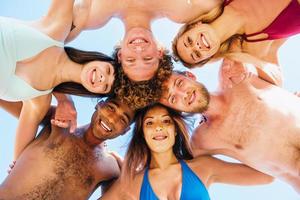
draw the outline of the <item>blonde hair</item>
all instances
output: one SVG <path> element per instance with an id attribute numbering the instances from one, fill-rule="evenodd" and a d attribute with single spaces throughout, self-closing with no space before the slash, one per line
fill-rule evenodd
<path id="1" fill-rule="evenodd" d="M 202 60 L 200 63 L 194 64 L 190 64 L 183 61 L 180 57 L 177 50 L 177 44 L 179 37 L 180 37 L 186 32 L 197 25 L 199 22 L 206 23 L 210 23 L 216 19 L 223 13 L 224 7 L 224 3 L 221 3 L 221 4 L 217 6 L 207 13 L 201 15 L 190 22 L 182 26 L 179 30 L 177 34 L 174 38 L 172 42 L 172 47 L 174 60 L 176 61 L 180 60 L 185 67 L 192 68 L 198 66 L 199 64 L 202 65 L 206 63 L 207 61 L 202 63 Z"/>

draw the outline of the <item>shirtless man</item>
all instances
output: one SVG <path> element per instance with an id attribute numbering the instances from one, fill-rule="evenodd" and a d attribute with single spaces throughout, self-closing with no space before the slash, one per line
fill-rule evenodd
<path id="1" fill-rule="evenodd" d="M 120 49 L 117 54 L 125 74 L 133 81 L 139 81 L 151 79 L 159 67 L 159 61 L 163 56 L 163 50 L 159 48 L 151 31 L 151 22 L 156 19 L 165 17 L 177 23 L 185 23 L 194 19 L 198 16 L 207 12 L 223 2 L 222 0 L 163 0 L 146 0 L 142 1 L 136 0 L 113 0 L 113 4 L 111 0 L 82 0 L 74 6 L 74 28 L 67 39 L 69 41 L 76 37 L 82 30 L 99 28 L 105 25 L 111 18 L 116 17 L 123 21 L 125 28 L 125 35 L 121 44 Z"/>
<path id="2" fill-rule="evenodd" d="M 104 181 L 109 180 L 118 176 L 120 171 L 116 158 L 106 152 L 103 147 L 103 142 L 107 139 L 111 139 L 125 133 L 133 118 L 134 112 L 127 106 L 121 103 L 117 100 L 110 100 L 98 103 L 90 124 L 84 126 L 76 129 L 75 134 L 70 134 L 68 129 L 59 128 L 55 126 L 50 126 L 49 121 L 37 137 L 24 151 L 18 159 L 14 167 L 11 172 L 0 186 L 0 199 L 11 200 L 15 200 L 19 199 L 26 200 L 40 199 L 55 200 L 63 200 L 70 199 L 83 200 L 87 199 L 98 186 Z"/>
<path id="3" fill-rule="evenodd" d="M 248 76 L 249 72 L 255 73 L 255 69 L 250 66 L 244 67 L 239 63 L 226 60 L 221 67 L 220 76 L 222 84 L 224 79 L 230 79 L 235 83 L 232 87 L 228 87 L 221 85 L 221 91 L 209 94 L 210 100 L 208 108 L 204 113 L 203 123 L 194 132 L 191 142 L 195 155 L 210 154 L 223 154 L 234 158 L 255 169 L 280 179 L 292 185 L 297 192 L 300 193 L 300 98 L 288 92 L 281 88 L 264 81 L 256 76 Z M 161 102 L 168 106 L 183 111 L 194 112 L 205 109 L 207 103 L 202 103 L 204 98 L 208 102 L 207 96 L 202 84 L 195 81 L 194 76 L 190 73 L 186 76 L 176 73 L 174 73 L 166 84 L 168 90 L 164 92 Z"/>

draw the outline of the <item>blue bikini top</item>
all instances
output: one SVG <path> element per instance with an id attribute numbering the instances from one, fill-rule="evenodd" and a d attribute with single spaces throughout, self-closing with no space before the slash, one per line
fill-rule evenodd
<path id="1" fill-rule="evenodd" d="M 181 167 L 182 171 L 182 188 L 180 198 L 180 200 L 210 200 L 208 192 L 205 186 L 195 173 L 191 170 L 187 164 L 182 160 L 180 160 Z M 144 174 L 142 185 L 140 193 L 140 200 L 159 200 L 159 199 L 155 194 L 150 184 L 148 176 L 149 168 L 147 167 Z"/>

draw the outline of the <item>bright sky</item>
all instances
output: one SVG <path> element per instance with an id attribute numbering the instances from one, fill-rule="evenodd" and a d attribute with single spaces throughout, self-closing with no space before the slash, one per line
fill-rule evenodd
<path id="1" fill-rule="evenodd" d="M 276 179 L 273 183 L 265 186 L 258 186 L 246 187 L 218 184 L 212 185 L 209 190 L 212 200 L 263 200 L 267 199 L 274 200 L 299 200 L 298 194 L 288 185 Z M 122 23 L 118 19 L 114 19 L 102 29 L 89 31 L 83 33 L 73 42 L 68 45 L 87 50 L 96 50 L 106 53 L 110 55 L 114 46 L 123 36 L 124 32 Z M 279 56 L 284 75 L 284 88 L 292 92 L 300 90 L 299 75 L 300 62 L 299 58 L 300 36 L 295 37 L 290 38 L 280 50 Z M 11 0 L 7 1 L 1 0 L 0 11 L 0 16 L 8 16 L 26 20 L 37 19 L 45 13 L 48 7 L 50 0 L 46 0 L 42 1 L 38 0 Z M 4 180 L 7 175 L 8 164 L 12 161 L 12 156 L 15 132 L 17 120 L 13 118 L 0 108 L 0 183 Z M 167 47 L 170 47 L 172 39 L 179 27 L 179 25 L 166 20 L 158 20 L 152 24 L 154 34 L 158 40 Z M 197 75 L 198 80 L 204 83 L 210 91 L 214 91 L 217 86 L 217 80 L 219 63 L 205 65 L 205 68 L 193 70 Z M 82 125 L 88 123 L 93 112 L 96 101 L 91 99 L 74 97 L 75 104 L 78 112 L 78 122 Z M 129 141 L 130 133 L 109 142 L 107 149 L 117 151 L 123 156 Z M 89 200 L 95 200 L 99 195 L 98 190 Z M 175 67 L 181 68 L 180 64 Z"/>

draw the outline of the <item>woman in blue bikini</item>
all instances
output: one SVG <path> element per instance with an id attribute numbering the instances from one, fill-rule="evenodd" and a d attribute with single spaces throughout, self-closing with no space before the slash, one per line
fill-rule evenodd
<path id="1" fill-rule="evenodd" d="M 147 108 L 138 114 L 135 128 L 132 139 L 129 146 L 123 167 L 123 173 L 120 179 L 116 183 L 101 199 L 130 199 L 153 200 L 163 199 L 200 200 L 209 200 L 210 198 L 207 189 L 212 183 L 226 183 L 243 185 L 266 184 L 272 182 L 272 177 L 264 174 L 242 164 L 225 162 L 214 157 L 204 155 L 193 159 L 191 148 L 189 146 L 189 135 L 185 124 L 181 115 L 173 110 L 158 104 Z"/>
<path id="2" fill-rule="evenodd" d="M 62 92 L 84 96 L 99 97 L 110 92 L 112 90 L 115 77 L 115 69 L 118 64 L 110 57 L 97 52 L 87 52 L 68 47 L 64 47 L 64 41 L 70 32 L 72 24 L 73 10 L 74 0 L 53 0 L 47 15 L 36 21 L 30 22 L 24 22 L 9 18 L 0 17 L 0 106 L 3 105 L 4 109 L 10 111 L 14 105 L 8 102 L 22 102 L 22 108 L 17 129 L 16 138 L 14 159 L 16 159 L 29 142 L 34 139 L 38 125 L 45 115 L 50 106 L 52 92 Z M 63 97 L 57 93 L 56 96 L 59 96 L 58 101 Z"/>

